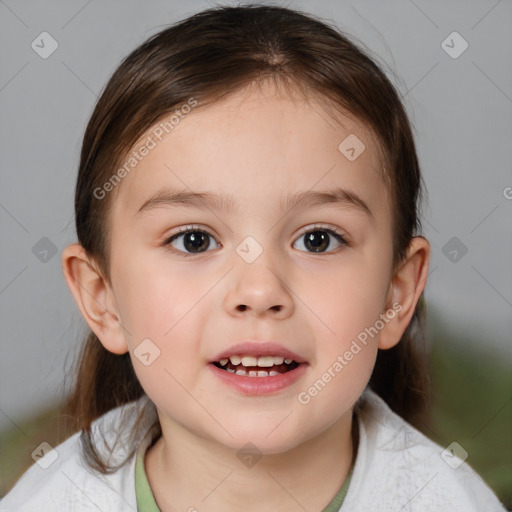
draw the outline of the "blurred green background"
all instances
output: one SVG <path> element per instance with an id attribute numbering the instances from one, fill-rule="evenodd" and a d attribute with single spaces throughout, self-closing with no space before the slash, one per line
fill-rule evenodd
<path id="1" fill-rule="evenodd" d="M 423 431 L 427 436 L 444 447 L 456 440 L 468 453 L 467 463 L 477 471 L 509 510 L 512 510 L 512 365 L 510 360 L 497 358 L 490 350 L 485 351 L 486 339 L 454 339 L 454 335 L 447 333 L 438 326 L 431 338 L 433 342 L 430 360 L 433 397 L 432 417 L 434 427 L 433 431 Z M 471 349 L 476 346 L 480 350 Z"/>
<path id="2" fill-rule="evenodd" d="M 512 374 L 510 361 L 505 361 L 484 350 L 486 340 L 461 338 L 441 326 L 440 322 L 429 323 L 429 337 L 431 345 L 430 361 L 433 393 L 432 427 L 421 430 L 431 439 L 444 447 L 456 440 L 469 454 L 467 461 L 481 476 L 508 508 L 512 511 Z M 17 424 L 26 435 L 16 428 L 1 433 L 0 438 L 1 463 L 0 468 L 0 496 L 5 495 L 22 473 L 33 463 L 31 453 L 40 442 L 47 441 L 54 447 L 65 439 L 69 427 L 64 418 L 58 418 L 58 408 L 50 408 L 42 413 Z M 469 347 L 482 347 L 477 351 Z"/>

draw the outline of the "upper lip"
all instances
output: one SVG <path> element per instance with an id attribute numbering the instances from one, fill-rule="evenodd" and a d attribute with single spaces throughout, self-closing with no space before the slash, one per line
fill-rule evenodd
<path id="1" fill-rule="evenodd" d="M 305 359 L 288 349 L 277 343 L 268 341 L 254 342 L 256 341 L 246 341 L 233 345 L 219 353 L 210 361 L 211 363 L 220 361 L 234 355 L 243 356 L 252 356 L 256 357 L 265 356 L 278 356 L 291 359 L 298 363 L 306 362 Z"/>

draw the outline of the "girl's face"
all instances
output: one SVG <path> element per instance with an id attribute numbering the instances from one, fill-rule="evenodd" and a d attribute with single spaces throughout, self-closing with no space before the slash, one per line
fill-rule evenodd
<path id="1" fill-rule="evenodd" d="M 128 350 L 142 387 L 157 406 L 163 429 L 185 432 L 236 449 L 250 442 L 263 453 L 277 453 L 290 449 L 349 419 L 351 409 L 370 379 L 381 335 L 392 325 L 395 313 L 389 296 L 392 259 L 391 207 L 383 184 L 376 144 L 362 126 L 343 118 L 343 127 L 335 123 L 317 102 L 276 94 L 274 88 L 264 85 L 261 90 L 247 89 L 211 106 L 187 114 L 160 142 L 152 129 L 141 139 L 142 143 L 150 134 L 156 143 L 112 192 L 111 278 L 115 308 L 125 333 L 116 351 Z M 251 377 L 231 372 L 244 372 L 243 362 L 251 372 L 267 372 Z M 301 362 L 300 366 L 285 364 L 284 358 Z M 259 369 L 253 368 L 259 356 L 265 356 Z M 219 368 L 213 363 L 225 364 L 229 370 Z"/>

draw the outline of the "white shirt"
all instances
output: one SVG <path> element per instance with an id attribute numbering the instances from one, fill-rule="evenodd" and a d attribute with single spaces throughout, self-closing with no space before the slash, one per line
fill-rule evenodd
<path id="1" fill-rule="evenodd" d="M 357 456 L 347 495 L 340 512 L 505 512 L 506 510 L 490 489 L 465 461 L 457 467 L 460 461 L 452 457 L 442 457 L 443 448 L 432 441 L 395 414 L 379 396 L 368 388 L 364 392 L 363 406 L 357 416 L 359 428 L 359 443 Z M 0 512 L 122 512 L 137 511 L 135 489 L 135 472 L 136 452 L 131 456 L 128 462 L 113 474 L 103 475 L 89 468 L 82 459 L 78 432 L 46 454 L 27 470 L 12 489 L 0 502 Z M 145 395 L 139 400 L 110 411 L 93 423 L 93 433 L 96 437 L 102 431 L 111 450 L 111 461 L 119 463 L 133 448 L 149 446 L 153 435 L 149 428 L 158 419 L 153 405 Z M 144 405 L 150 411 L 134 444 L 130 446 L 127 436 L 138 412 Z M 101 440 L 96 446 L 106 455 L 110 451 Z M 119 427 L 125 412 L 127 428 Z M 116 431 L 120 433 L 117 444 L 114 444 Z"/>

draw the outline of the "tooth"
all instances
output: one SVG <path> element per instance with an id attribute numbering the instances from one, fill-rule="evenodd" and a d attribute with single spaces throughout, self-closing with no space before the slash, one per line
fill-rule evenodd
<path id="1" fill-rule="evenodd" d="M 271 370 L 269 373 L 269 376 L 275 376 L 279 374 L 279 372 Z"/>
<path id="2" fill-rule="evenodd" d="M 225 366 L 229 360 L 228 358 L 223 358 L 225 359 L 221 359 L 219 362 L 221 366 Z"/>
<path id="3" fill-rule="evenodd" d="M 257 372 L 258 377 L 268 377 L 269 373 L 269 372 L 262 370 Z"/>
<path id="4" fill-rule="evenodd" d="M 275 356 L 273 357 L 274 363 L 274 365 L 278 365 L 283 364 L 284 358 L 279 356 Z"/>
<path id="5" fill-rule="evenodd" d="M 257 364 L 257 358 L 252 356 L 243 356 L 241 360 L 242 365 L 246 367 L 249 366 L 256 366 Z"/>
<path id="6" fill-rule="evenodd" d="M 261 367 L 272 367 L 274 364 L 274 357 L 272 356 L 261 356 L 263 357 L 259 357 L 257 361 L 257 365 Z"/>
<path id="7" fill-rule="evenodd" d="M 287 365 L 288 364 L 292 363 L 293 359 L 287 358 L 285 358 L 284 361 Z"/>
<path id="8" fill-rule="evenodd" d="M 234 355 L 229 358 L 232 364 L 236 366 L 236 365 L 240 364 L 241 360 L 241 357 L 236 355 Z"/>
<path id="9" fill-rule="evenodd" d="M 250 370 L 248 374 L 249 376 L 250 377 L 256 377 L 258 374 L 259 373 L 255 370 L 251 370 L 251 372 Z"/>
<path id="10" fill-rule="evenodd" d="M 234 369 L 226 368 L 226 372 L 227 371 L 231 373 L 235 373 L 236 370 Z"/>
<path id="11" fill-rule="evenodd" d="M 247 374 L 245 370 L 239 369 L 238 371 L 237 369 L 235 373 L 238 374 L 236 375 L 247 376 Z"/>

